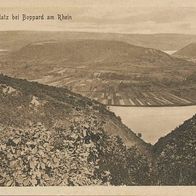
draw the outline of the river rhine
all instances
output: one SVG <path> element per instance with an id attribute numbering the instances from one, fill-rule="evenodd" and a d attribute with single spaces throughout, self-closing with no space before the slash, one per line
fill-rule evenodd
<path id="1" fill-rule="evenodd" d="M 110 110 L 116 114 L 116 115 L 121 117 L 123 123 L 132 130 L 136 133 L 141 133 L 142 135 L 142 139 L 152 144 L 156 143 L 159 138 L 164 136 L 180 125 L 186 120 L 190 118 L 195 114 L 196 114 L 196 106 L 164 107 L 126 107 L 114 106 L 110 106 Z"/>

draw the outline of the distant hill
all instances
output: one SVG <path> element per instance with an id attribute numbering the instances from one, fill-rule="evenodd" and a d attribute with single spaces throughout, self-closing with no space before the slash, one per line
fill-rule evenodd
<path id="1" fill-rule="evenodd" d="M 70 39 L 62 42 L 53 40 L 35 42 L 27 45 L 16 51 L 8 52 L 8 54 L 1 57 L 0 69 L 2 73 L 12 76 L 23 78 L 54 86 L 66 87 L 73 91 L 94 99 L 106 105 L 128 105 L 135 106 L 139 105 L 145 106 L 149 105 L 153 106 L 168 105 L 191 105 L 195 103 L 195 95 L 190 95 L 189 89 L 195 88 L 193 82 L 190 86 L 185 86 L 184 81 L 189 77 L 192 72 L 196 71 L 196 67 L 194 63 L 171 56 L 159 50 L 132 45 L 125 42 L 120 41 L 84 39 L 78 39 L 74 40 Z M 187 89 L 185 93 L 183 89 Z"/>
<path id="2" fill-rule="evenodd" d="M 82 32 L 53 32 L 39 31 L 41 32 L 35 31 L 0 31 L 0 42 L 1 48 L 11 50 L 17 50 L 21 48 L 30 43 L 36 42 L 38 41 L 49 40 L 64 41 L 68 39 L 83 39 L 106 40 L 110 40 L 123 41 L 131 44 L 140 46 L 145 47 L 158 49 L 164 51 L 173 51 L 178 50 L 184 46 L 196 41 L 196 35 L 176 34 L 132 34 L 104 33 Z"/>
<path id="3" fill-rule="evenodd" d="M 192 58 L 192 60 L 196 59 L 196 43 L 192 43 L 188 45 L 174 53 L 173 55 L 179 57 L 186 58 L 191 60 Z"/>
<path id="4" fill-rule="evenodd" d="M 157 66 L 166 65 L 172 65 L 175 59 L 165 53 L 161 51 L 149 48 L 145 48 L 137 46 L 132 45 L 125 42 L 118 41 L 96 40 L 69 40 L 62 42 L 51 40 L 32 43 L 9 55 L 8 59 L 15 61 L 32 63 L 43 64 L 50 63 L 57 64 L 61 63 L 65 67 L 73 65 L 84 65 L 88 67 L 92 68 L 97 65 L 101 66 L 104 65 L 104 68 L 108 69 L 114 68 L 121 65 L 118 63 L 124 63 L 128 66 L 135 64 L 153 64 Z M 107 68 L 106 67 L 107 62 Z"/>
<path id="5" fill-rule="evenodd" d="M 157 156 L 158 181 L 160 185 L 196 185 L 196 157 L 195 153 L 196 143 L 196 115 L 190 119 L 186 121 L 180 126 L 166 136 L 160 139 L 154 146 L 154 150 Z"/>

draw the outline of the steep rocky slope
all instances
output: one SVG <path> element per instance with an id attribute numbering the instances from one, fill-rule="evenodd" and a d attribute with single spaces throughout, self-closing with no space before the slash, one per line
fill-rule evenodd
<path id="1" fill-rule="evenodd" d="M 160 139 L 154 146 L 154 151 L 157 157 L 157 167 L 158 179 L 157 183 L 161 185 L 195 185 L 196 183 L 196 126 L 196 115 L 190 119 L 186 121 L 180 126 L 166 136 Z"/>
<path id="2" fill-rule="evenodd" d="M 18 79 L 14 79 L 0 74 L 1 90 L 2 88 L 1 99 L 1 123 L 9 126 L 16 125 L 19 127 L 27 124 L 32 123 L 39 121 L 44 124 L 50 126 L 56 122 L 56 121 L 63 120 L 67 122 L 76 118 L 76 119 L 90 114 L 94 115 L 102 121 L 105 121 L 105 127 L 108 127 L 107 132 L 111 134 L 119 135 L 128 145 L 135 145 L 137 142 L 143 144 L 142 147 L 147 145 L 131 131 L 121 123 L 121 121 L 113 113 L 108 111 L 105 106 L 97 102 L 81 96 L 70 91 L 64 88 L 59 88 L 48 86 L 33 82 L 29 82 L 25 80 Z"/>
<path id="3" fill-rule="evenodd" d="M 62 88 L 51 87 L 35 83 L 28 82 L 24 80 L 14 79 L 0 75 L 0 158 L 0 186 L 24 186 L 67 185 L 101 185 L 106 184 L 121 185 L 152 184 L 149 156 L 151 156 L 150 146 L 140 139 L 130 130 L 122 124 L 114 114 L 106 110 L 104 106 L 94 101 L 88 99 Z M 141 174 L 144 177 L 140 178 Z"/>
<path id="4" fill-rule="evenodd" d="M 146 143 L 134 134 L 131 130 L 124 126 L 114 114 L 106 110 L 105 106 L 97 102 L 73 93 L 64 88 L 57 88 L 0 75 L 0 182 L 0 186 L 62 186 L 66 185 L 70 186 L 79 185 L 196 185 L 195 171 L 196 159 L 195 153 L 196 145 L 196 116 L 185 122 L 169 134 L 158 141 L 153 147 Z"/>

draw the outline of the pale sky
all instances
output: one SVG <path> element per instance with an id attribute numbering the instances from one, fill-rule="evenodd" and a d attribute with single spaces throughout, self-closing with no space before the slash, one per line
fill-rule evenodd
<path id="1" fill-rule="evenodd" d="M 0 30 L 41 30 L 52 31 L 56 30 L 61 31 L 105 32 L 118 33 L 175 33 L 196 34 L 196 0 L 56 0 L 50 1 L 52 0 L 30 0 L 26 1 L 20 0 L 9 1 L 0 0 L 0 26 Z M 27 21 L 21 21 L 21 14 L 34 15 L 40 15 L 43 13 L 45 17 L 48 15 L 56 15 L 57 13 L 66 15 L 68 14 L 72 16 L 72 20 L 64 21 L 57 21 L 59 20 L 49 21 L 46 20 L 33 22 Z M 14 14 L 20 14 L 20 21 L 5 20 L 1 19 L 4 14 L 11 16 L 12 12 Z"/>

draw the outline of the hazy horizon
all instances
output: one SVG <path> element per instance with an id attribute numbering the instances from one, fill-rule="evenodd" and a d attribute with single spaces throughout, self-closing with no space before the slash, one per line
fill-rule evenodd
<path id="1" fill-rule="evenodd" d="M 188 0 L 185 2 L 181 0 L 168 0 L 164 1 L 146 0 L 126 0 L 122 1 L 118 0 L 114 1 L 108 0 L 103 1 L 79 0 L 68 1 L 56 0 L 55 2 L 50 0 L 40 1 L 31 1 L 26 2 L 22 0 L 10 1 L 12 2 L 1 1 L 0 6 L 0 16 L 7 15 L 16 14 L 39 15 L 44 14 L 44 16 L 62 14 L 72 16 L 72 20 L 59 21 L 56 17 L 53 21 L 48 20 L 40 21 L 20 21 L 4 20 L 0 19 L 0 31 L 14 31 L 19 30 L 32 31 L 64 31 L 81 32 L 112 33 L 135 34 L 187 34 L 196 35 L 196 11 L 195 13 L 196 3 L 192 0 Z"/>
<path id="2" fill-rule="evenodd" d="M 115 32 L 105 32 L 89 31 L 81 31 L 83 30 L 79 31 L 75 30 L 76 31 L 68 30 L 30 30 L 26 29 L 22 30 L 1 30 L 0 28 L 0 32 L 57 32 L 78 33 L 87 33 L 104 34 L 114 34 L 131 35 L 190 35 L 195 36 L 196 34 L 196 33 L 166 33 L 168 32 L 162 33 L 133 33 L 129 32 L 125 33 Z"/>

